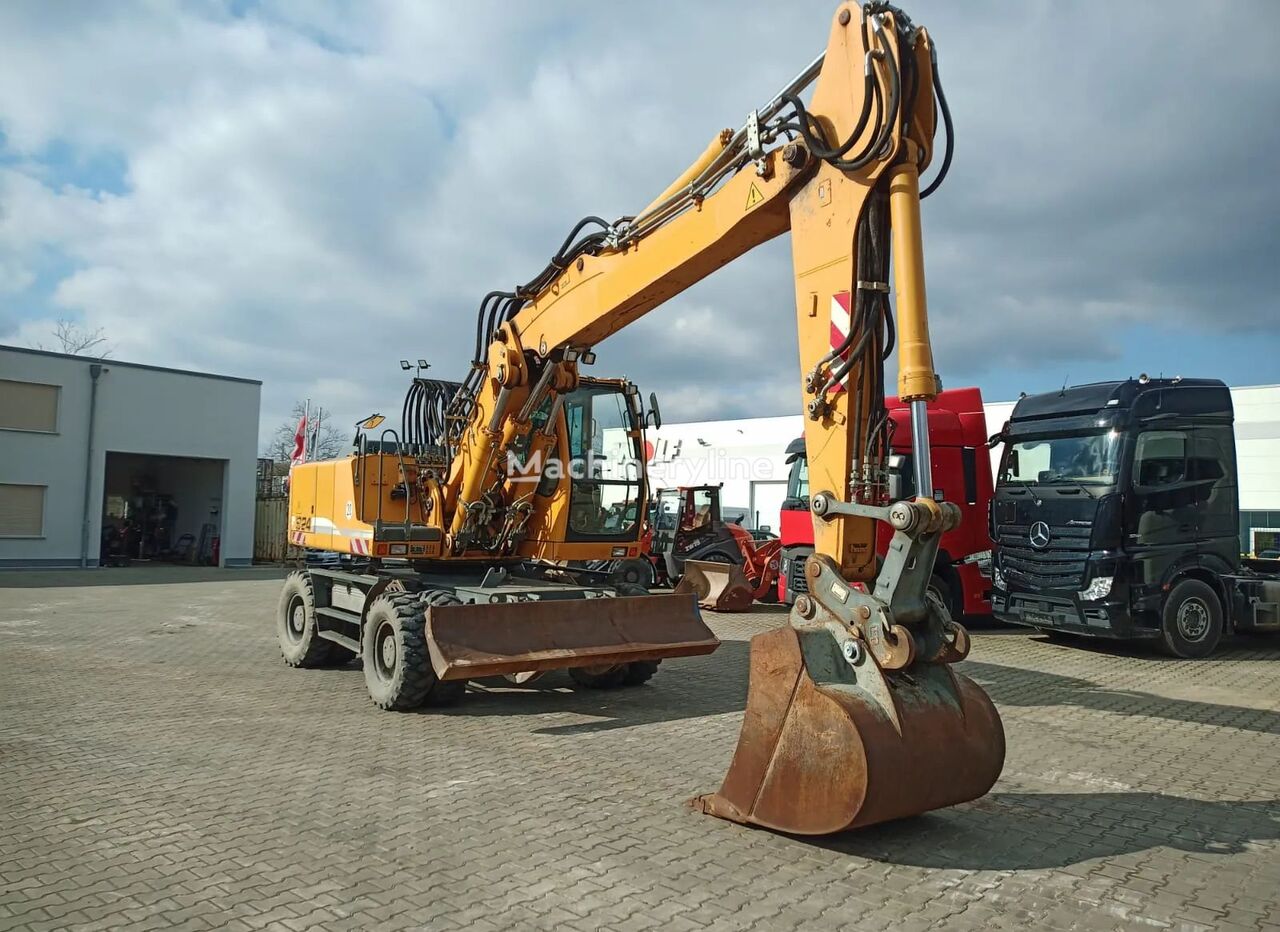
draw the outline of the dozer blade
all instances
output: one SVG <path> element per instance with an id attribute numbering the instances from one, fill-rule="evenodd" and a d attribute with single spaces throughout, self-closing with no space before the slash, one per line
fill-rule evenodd
<path id="1" fill-rule="evenodd" d="M 855 669 L 843 660 L 834 639 L 823 629 L 798 629 L 788 626 L 752 638 L 748 702 L 737 750 L 719 793 L 695 798 L 693 806 L 714 816 L 794 834 L 825 834 L 904 817 L 977 798 L 988 791 L 1001 772 L 1006 747 L 1001 722 L 989 698 L 976 684 L 941 664 L 918 663 L 903 673 L 884 672 L 866 655 Z"/>
<path id="2" fill-rule="evenodd" d="M 753 588 L 739 564 L 722 562 L 689 560 L 684 563 L 684 575 L 674 591 L 678 593 L 692 592 L 696 596 L 700 608 L 721 612 L 747 612 L 753 603 Z"/>
<path id="3" fill-rule="evenodd" d="M 631 597 L 573 599 L 434 606 L 427 612 L 427 645 L 433 669 L 441 680 L 457 680 L 573 667 L 598 666 L 708 654 L 721 643 L 702 621 L 694 600 L 687 595 L 669 594 Z"/>

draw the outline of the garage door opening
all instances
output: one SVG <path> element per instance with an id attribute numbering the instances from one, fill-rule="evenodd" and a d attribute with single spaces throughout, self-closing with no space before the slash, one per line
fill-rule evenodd
<path id="1" fill-rule="evenodd" d="M 222 534 L 222 509 L 226 460 L 107 452 L 105 470 L 100 565 L 109 566 L 143 562 L 209 566 L 220 566 L 220 542 Z"/>

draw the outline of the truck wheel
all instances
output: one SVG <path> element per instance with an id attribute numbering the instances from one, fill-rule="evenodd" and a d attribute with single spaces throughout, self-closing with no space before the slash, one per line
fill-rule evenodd
<path id="1" fill-rule="evenodd" d="M 935 573 L 931 576 L 926 590 L 932 594 L 945 606 L 953 621 L 961 622 L 961 613 L 956 594 L 949 582 L 944 576 Z"/>
<path id="2" fill-rule="evenodd" d="M 624 684 L 628 671 L 629 664 L 618 664 L 568 668 L 569 677 L 578 685 L 590 689 L 611 689 L 616 688 Z"/>
<path id="3" fill-rule="evenodd" d="M 371 700 L 382 709 L 400 711 L 416 708 L 423 703 L 436 678 L 431 668 L 425 644 L 425 621 L 421 604 L 410 594 L 399 594 L 392 596 L 383 595 L 376 598 L 368 610 L 362 638 L 362 658 L 366 684 Z"/>
<path id="4" fill-rule="evenodd" d="M 455 705 L 464 698 L 467 680 L 442 681 L 435 675 L 427 657 L 427 668 L 431 676 L 432 684 L 428 690 L 424 701 L 425 705 L 433 707 L 443 707 Z M 445 606 L 462 604 L 461 600 L 452 592 L 445 590 L 435 590 L 427 593 L 423 598 L 424 612 L 434 606 Z"/>
<path id="5" fill-rule="evenodd" d="M 290 667 L 313 668 L 324 665 L 330 660 L 334 644 L 320 637 L 317 630 L 314 606 L 314 591 L 309 575 L 303 571 L 294 571 L 287 576 L 278 604 L 277 615 L 277 632 L 282 657 Z"/>
<path id="6" fill-rule="evenodd" d="M 1223 612 L 1217 593 L 1206 583 L 1192 579 L 1185 579 L 1175 585 L 1166 600 L 1162 612 L 1162 621 L 1159 642 L 1163 651 L 1173 656 L 1188 659 L 1205 657 L 1212 653 L 1220 641 L 1223 631 Z"/>

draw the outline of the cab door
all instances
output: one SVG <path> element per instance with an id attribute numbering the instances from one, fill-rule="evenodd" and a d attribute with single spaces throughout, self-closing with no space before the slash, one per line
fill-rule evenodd
<path id="1" fill-rule="evenodd" d="M 1173 565 L 1184 554 L 1195 547 L 1199 532 L 1199 509 L 1197 505 L 1197 491 L 1187 472 L 1188 452 L 1191 442 L 1191 432 L 1183 429 L 1143 430 L 1136 438 L 1131 468 L 1132 492 L 1127 498 L 1126 548 L 1134 557 L 1140 581 L 1149 586 L 1162 585 Z"/>

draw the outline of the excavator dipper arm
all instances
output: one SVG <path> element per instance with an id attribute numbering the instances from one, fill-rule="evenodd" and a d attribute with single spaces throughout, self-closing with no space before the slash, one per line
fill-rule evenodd
<path id="1" fill-rule="evenodd" d="M 490 321 L 493 339 L 472 397 L 470 439 L 455 459 L 446 490 L 454 537 L 466 537 L 474 503 L 502 482 L 497 455 L 527 428 L 527 412 L 567 379 L 597 344 L 752 248 L 790 230 L 816 552 L 806 567 L 809 594 L 798 599 L 788 626 L 753 638 L 749 700 L 737 752 L 720 792 L 697 798 L 695 805 L 711 814 L 797 833 L 822 833 L 904 816 L 974 798 L 988 791 L 1002 768 L 1005 741 L 999 719 L 985 692 L 949 667 L 968 652 L 967 634 L 925 593 L 940 534 L 960 520 L 958 508 L 933 500 L 925 429 L 916 435 L 920 498 L 891 504 L 887 501 L 889 432 L 882 364 L 897 343 L 899 394 L 923 426 L 923 406 L 939 390 L 929 342 L 920 224 L 920 174 L 930 163 L 940 94 L 931 39 L 899 10 L 884 3 L 844 2 L 836 9 L 825 53 L 735 131 L 723 131 L 669 188 L 637 216 L 609 224 L 572 257 L 562 251 L 532 293 L 520 294 Z M 882 570 L 877 573 L 875 522 L 888 521 L 896 531 Z M 891 252 L 896 316 L 889 305 Z M 799 96 L 813 84 L 808 105 Z"/>

